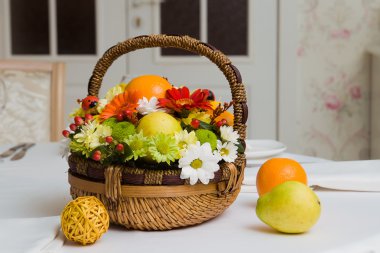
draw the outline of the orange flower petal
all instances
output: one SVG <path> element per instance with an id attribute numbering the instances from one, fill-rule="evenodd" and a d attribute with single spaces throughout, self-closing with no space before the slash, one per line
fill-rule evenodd
<path id="1" fill-rule="evenodd" d="M 100 119 L 103 120 L 107 119 L 116 115 L 124 110 L 129 110 L 134 112 L 136 111 L 137 103 L 136 99 L 137 94 L 133 94 L 131 95 L 126 91 L 123 93 L 121 93 L 115 96 L 106 106 L 100 115 Z"/>

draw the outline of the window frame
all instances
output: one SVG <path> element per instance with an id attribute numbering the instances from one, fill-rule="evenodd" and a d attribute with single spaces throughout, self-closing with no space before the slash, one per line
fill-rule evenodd
<path id="1" fill-rule="evenodd" d="M 253 62 L 253 45 L 252 45 L 254 33 L 252 24 L 253 22 L 253 5 L 251 0 L 247 0 L 248 8 L 248 26 L 247 33 L 248 37 L 247 46 L 247 50 L 248 54 L 243 56 L 239 55 L 234 55 L 228 56 L 233 62 L 240 63 L 249 63 Z M 200 57 L 196 55 L 166 56 L 162 56 L 160 48 L 154 48 L 154 61 L 157 63 L 179 64 L 180 63 L 205 63 L 209 62 L 203 57 Z M 200 40 L 207 43 L 207 0 L 200 0 Z M 161 22 L 160 17 L 160 4 L 152 4 L 153 29 L 153 33 L 157 34 L 160 33 Z"/>
<path id="2" fill-rule="evenodd" d="M 103 30 L 100 24 L 104 24 L 103 20 L 103 16 L 100 10 L 103 8 L 99 5 L 103 5 L 102 0 L 95 0 L 95 29 L 96 33 L 95 37 L 96 41 L 96 54 L 91 55 L 85 54 L 72 54 L 58 55 L 57 28 L 56 5 L 56 0 L 48 0 L 49 26 L 49 35 L 50 53 L 42 55 L 43 54 L 18 54 L 16 55 L 12 54 L 11 45 L 11 36 L 10 3 L 11 0 L 4 0 L 4 7 L 3 16 L 4 24 L 3 28 L 5 37 L 4 42 L 4 48 L 3 57 L 10 59 L 30 59 L 45 60 L 87 62 L 91 62 L 95 61 L 100 57 L 99 53 L 104 46 L 101 39 L 103 35 Z"/>

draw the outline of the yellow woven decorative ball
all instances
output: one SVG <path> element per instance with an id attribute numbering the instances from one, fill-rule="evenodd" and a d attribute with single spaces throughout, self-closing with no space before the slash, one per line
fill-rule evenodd
<path id="1" fill-rule="evenodd" d="M 61 214 L 61 227 L 63 232 L 67 239 L 80 243 L 83 245 L 90 244 L 94 243 L 97 240 L 108 230 L 109 224 L 109 216 L 107 211 L 104 205 L 100 200 L 93 196 L 87 196 L 83 197 L 79 197 L 72 201 L 67 204 Z"/>

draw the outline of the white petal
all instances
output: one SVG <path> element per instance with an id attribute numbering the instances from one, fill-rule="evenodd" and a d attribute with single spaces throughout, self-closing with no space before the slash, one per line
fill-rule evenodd
<path id="1" fill-rule="evenodd" d="M 206 142 L 207 143 L 202 144 L 201 149 L 202 149 L 202 153 L 208 153 L 206 154 L 212 153 L 212 151 L 210 143 Z"/>
<path id="2" fill-rule="evenodd" d="M 222 157 L 224 161 L 229 162 L 234 162 L 232 161 L 236 160 L 228 156 L 224 156 Z"/>
<path id="3" fill-rule="evenodd" d="M 185 157 L 180 158 L 178 162 L 179 164 L 179 168 L 182 168 L 186 166 L 190 165 L 190 164 L 192 160 L 188 157 L 184 156 Z"/>
<path id="4" fill-rule="evenodd" d="M 236 145 L 235 145 L 231 142 L 227 142 L 226 144 L 225 142 L 225 147 L 228 149 L 232 149 L 236 147 L 237 149 Z"/>
<path id="5" fill-rule="evenodd" d="M 204 181 L 205 181 L 207 177 L 205 171 L 202 169 L 198 169 L 197 172 L 198 177 L 201 182 L 204 183 Z"/>
<path id="6" fill-rule="evenodd" d="M 193 169 L 191 167 L 187 166 L 187 167 L 182 168 L 180 176 L 181 179 L 186 179 L 190 177 L 193 172 Z"/>
<path id="7" fill-rule="evenodd" d="M 223 159 L 222 158 L 222 157 L 218 151 L 219 150 L 215 150 L 213 153 L 214 157 L 214 161 L 218 162 Z"/>
<path id="8" fill-rule="evenodd" d="M 198 140 L 195 144 L 195 146 L 199 149 L 201 146 L 200 142 Z"/>
<path id="9" fill-rule="evenodd" d="M 216 154 L 211 154 L 206 161 L 210 163 L 214 163 L 217 164 L 221 159 L 221 158 L 220 154 L 214 155 Z"/>
<path id="10" fill-rule="evenodd" d="M 207 162 L 204 167 L 205 167 L 206 170 L 211 172 L 215 172 L 219 170 L 220 168 L 218 164 L 217 163 Z"/>
<path id="11" fill-rule="evenodd" d="M 232 160 L 228 162 L 232 162 L 236 160 L 237 156 L 237 152 L 233 153 L 232 152 L 229 156 L 229 158 Z"/>
<path id="12" fill-rule="evenodd" d="M 219 150 L 223 147 L 223 143 L 219 140 L 217 140 L 217 149 Z"/>
<path id="13" fill-rule="evenodd" d="M 198 173 L 199 180 L 204 184 L 208 184 L 209 182 L 210 177 L 208 176 L 210 176 L 208 172 L 207 174 L 207 172 L 203 170 L 199 170 Z"/>
<path id="14" fill-rule="evenodd" d="M 215 175 L 215 173 L 213 172 L 208 171 L 207 170 L 206 175 L 209 179 L 213 179 Z"/>
<path id="15" fill-rule="evenodd" d="M 211 147 L 209 143 L 207 143 L 209 147 L 203 148 L 202 152 L 199 154 L 199 158 L 203 161 L 206 161 L 214 159 L 214 156 L 212 152 Z"/>
<path id="16" fill-rule="evenodd" d="M 190 176 L 190 184 L 192 185 L 196 184 L 198 180 L 198 176 L 196 172 L 194 170 L 194 174 L 193 172 Z"/>
<path id="17" fill-rule="evenodd" d="M 194 160 L 198 158 L 198 156 L 193 152 L 192 151 L 194 150 L 186 150 L 183 155 L 183 157 L 179 159 L 179 166 L 180 168 L 186 165 L 190 165 L 190 163 Z"/>

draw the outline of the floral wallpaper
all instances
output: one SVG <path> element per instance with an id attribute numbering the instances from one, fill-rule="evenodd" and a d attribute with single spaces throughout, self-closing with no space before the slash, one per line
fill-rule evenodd
<path id="1" fill-rule="evenodd" d="M 27 72 L 12 70 L 0 70 L 0 115 L 1 119 L 0 128 L 0 145 L 17 143 L 22 142 L 46 142 L 50 140 L 50 73 L 44 72 Z"/>
<path id="2" fill-rule="evenodd" d="M 380 0 L 298 0 L 298 39 L 297 60 L 297 85 L 298 89 L 297 136 L 300 152 L 306 154 L 334 160 L 352 160 L 369 158 L 369 120 L 370 113 L 369 92 L 370 78 L 369 57 L 366 52 L 366 46 L 374 40 L 378 29 Z"/>

